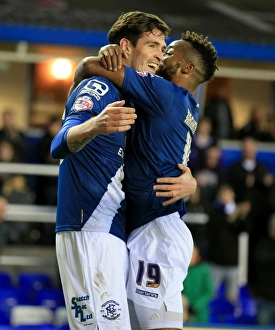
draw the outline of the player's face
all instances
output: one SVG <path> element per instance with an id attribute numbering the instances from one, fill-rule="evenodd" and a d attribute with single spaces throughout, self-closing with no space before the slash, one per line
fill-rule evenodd
<path id="1" fill-rule="evenodd" d="M 153 73 L 155 73 L 159 66 L 162 62 L 164 57 L 163 56 L 163 52 L 165 51 L 166 47 L 165 41 L 165 37 L 162 32 L 155 28 L 152 32 L 144 33 L 142 37 L 138 41 L 135 47 L 132 46 L 130 50 L 130 55 L 129 62 L 127 65 L 133 68 L 138 71 L 147 71 Z"/>
<path id="2" fill-rule="evenodd" d="M 171 81 L 173 76 L 176 74 L 181 67 L 184 62 L 186 62 L 185 58 L 185 54 L 187 49 L 188 46 L 189 48 L 189 43 L 186 42 L 181 40 L 177 40 L 169 44 L 164 54 L 164 60 L 163 62 L 159 68 L 156 73 L 165 79 Z"/>

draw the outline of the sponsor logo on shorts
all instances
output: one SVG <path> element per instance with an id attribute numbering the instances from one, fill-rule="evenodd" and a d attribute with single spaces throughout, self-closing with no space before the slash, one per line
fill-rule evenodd
<path id="1" fill-rule="evenodd" d="M 158 312 L 156 312 L 150 316 L 149 319 L 150 320 L 156 320 L 159 319 L 157 320 L 163 319 L 163 316 Z"/>
<path id="2" fill-rule="evenodd" d="M 154 298 L 158 298 L 158 294 L 142 290 L 138 289 L 136 289 L 136 293 L 141 295 L 153 297 Z"/>
<path id="3" fill-rule="evenodd" d="M 109 320 L 114 320 L 120 317 L 121 315 L 121 308 L 119 303 L 113 300 L 107 300 L 102 306 L 101 312 L 103 317 Z"/>
<path id="4" fill-rule="evenodd" d="M 74 317 L 79 319 L 81 321 L 79 322 L 84 322 L 93 318 L 92 313 L 87 313 L 87 304 L 84 302 L 90 300 L 89 295 L 85 295 L 87 296 L 73 297 L 71 301 L 72 307 L 71 305 L 71 310 L 74 310 Z"/>

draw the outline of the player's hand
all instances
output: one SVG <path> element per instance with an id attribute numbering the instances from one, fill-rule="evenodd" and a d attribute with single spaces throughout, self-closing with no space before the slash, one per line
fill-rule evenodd
<path id="1" fill-rule="evenodd" d="M 111 71 L 116 71 L 122 67 L 122 58 L 125 58 L 125 55 L 119 45 L 114 44 L 110 44 L 105 46 L 100 49 L 98 55 L 101 63 L 103 67 Z"/>
<path id="2" fill-rule="evenodd" d="M 183 172 L 179 177 L 172 177 L 158 178 L 157 181 L 158 184 L 154 185 L 153 188 L 156 192 L 156 197 L 171 197 L 167 201 L 163 202 L 163 206 L 169 205 L 179 200 L 180 199 L 185 198 L 191 195 L 196 191 L 197 185 L 196 179 L 193 176 L 189 168 L 182 164 L 178 164 L 178 168 Z"/>
<path id="3" fill-rule="evenodd" d="M 91 124 L 96 126 L 95 131 L 99 134 L 104 134 L 102 135 L 110 134 L 116 132 L 121 132 L 128 131 L 134 123 L 137 116 L 135 113 L 135 109 L 131 107 L 124 107 L 125 101 L 123 100 L 121 101 L 117 101 L 106 106 L 106 107 L 98 116 L 91 118 Z"/>

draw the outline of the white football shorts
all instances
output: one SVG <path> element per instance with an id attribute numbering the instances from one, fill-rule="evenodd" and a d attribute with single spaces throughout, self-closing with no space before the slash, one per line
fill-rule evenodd
<path id="1" fill-rule="evenodd" d="M 183 321 L 183 311 L 181 293 L 183 286 L 183 280 L 185 279 L 191 259 L 193 250 L 193 239 L 190 231 L 177 212 L 166 216 L 160 217 L 133 231 L 129 236 L 127 244 L 130 255 L 130 263 L 129 276 L 127 284 L 127 296 L 133 303 L 140 329 L 151 329 L 167 327 L 182 329 Z M 144 313 L 145 309 L 147 309 L 148 313 Z M 137 328 L 132 325 L 132 329 Z"/>
<path id="2" fill-rule="evenodd" d="M 128 251 L 125 242 L 109 233 L 82 231 L 65 231 L 56 234 L 56 251 L 61 280 L 64 293 L 70 329 L 76 329 L 109 330 L 114 329 L 131 330 L 126 293 L 126 282 L 128 270 Z"/>

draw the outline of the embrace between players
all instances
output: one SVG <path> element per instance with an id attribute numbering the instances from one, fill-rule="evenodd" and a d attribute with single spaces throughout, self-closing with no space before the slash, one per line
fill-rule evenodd
<path id="1" fill-rule="evenodd" d="M 184 198 L 196 191 L 196 182 L 187 166 L 193 136 L 195 132 L 199 116 L 199 106 L 192 94 L 201 83 L 211 80 L 216 69 L 217 53 L 211 42 L 196 33 L 187 31 L 178 39 L 166 47 L 165 41 L 171 29 L 160 18 L 151 14 L 135 11 L 121 15 L 111 28 L 107 36 L 112 46 L 102 48 L 100 57 L 89 57 L 80 62 L 77 68 L 63 117 L 62 128 L 52 142 L 51 151 L 53 157 L 62 159 L 60 164 L 56 229 L 56 247 L 58 263 L 67 309 L 70 329 L 119 329 L 123 330 L 150 329 L 182 329 L 183 322 L 181 293 L 183 280 L 186 276 L 193 249 L 193 239 L 182 218 L 186 212 Z"/>

